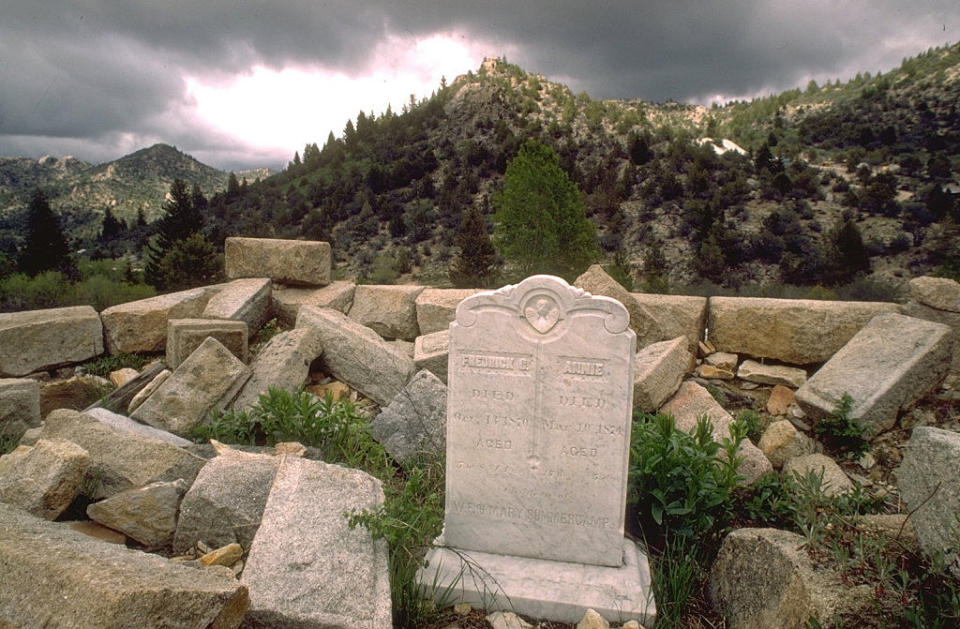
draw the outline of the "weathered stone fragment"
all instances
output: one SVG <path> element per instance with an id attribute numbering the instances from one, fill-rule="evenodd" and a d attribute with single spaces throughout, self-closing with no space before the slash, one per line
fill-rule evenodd
<path id="1" fill-rule="evenodd" d="M 732 372 L 736 372 L 739 359 L 737 354 L 726 352 L 714 352 L 704 357 L 703 361 L 704 363 L 717 368 Z"/>
<path id="2" fill-rule="evenodd" d="M 762 384 L 781 385 L 796 389 L 803 385 L 807 378 L 807 372 L 803 369 L 781 365 L 764 364 L 751 360 L 744 360 L 737 371 L 737 377 L 743 380 Z"/>
<path id="3" fill-rule="evenodd" d="M 131 432 L 143 437 L 165 442 L 180 447 L 191 445 L 190 441 L 173 434 L 133 420 L 126 416 L 98 407 L 85 410 L 83 414 L 90 416 L 101 422 L 121 431 Z"/>
<path id="4" fill-rule="evenodd" d="M 654 317 L 660 329 L 662 338 L 653 339 L 657 341 L 671 339 L 681 335 L 686 337 L 688 341 L 688 349 L 692 354 L 696 354 L 698 343 L 703 336 L 704 326 L 707 310 L 707 298 L 703 297 L 638 293 L 630 293 L 637 303 L 646 309 L 647 313 Z M 641 347 L 639 337 L 637 347 Z"/>
<path id="5" fill-rule="evenodd" d="M 165 368 L 163 361 L 155 360 L 145 366 L 136 377 L 108 393 L 86 408 L 100 407 L 122 411 L 129 408 L 131 401 L 136 395 L 156 378 L 157 374 L 161 373 Z"/>
<path id="6" fill-rule="evenodd" d="M 784 416 L 789 412 L 791 405 L 797 405 L 795 396 L 792 389 L 779 384 L 774 386 L 768 399 L 766 406 L 767 412 L 774 416 Z"/>
<path id="7" fill-rule="evenodd" d="M 732 380 L 735 378 L 735 374 L 731 371 L 707 364 L 702 364 L 697 367 L 696 373 L 699 377 L 707 379 Z"/>
<path id="8" fill-rule="evenodd" d="M 37 381 L 30 379 L 0 379 L 0 434 L 13 435 L 20 435 L 29 428 L 39 426 L 41 422 L 40 403 L 40 387 Z"/>
<path id="9" fill-rule="evenodd" d="M 150 548 L 157 548 L 169 545 L 172 540 L 176 526 L 179 503 L 187 487 L 185 480 L 179 479 L 175 481 L 151 483 L 143 487 L 131 489 L 118 493 L 104 500 L 88 505 L 86 512 L 91 519 L 103 525 L 120 532 Z"/>
<path id="10" fill-rule="evenodd" d="M 109 354 L 143 352 L 164 352 L 167 336 L 167 327 L 169 319 L 180 319 L 199 318 L 211 297 L 217 293 L 221 286 L 207 286 L 163 295 L 109 307 L 100 314 L 103 324 L 106 347 Z"/>
<path id="11" fill-rule="evenodd" d="M 93 539 L 71 529 L 67 525 L 43 521 L 16 509 L 0 506 L 0 586 L 0 625 L 16 627 L 134 627 L 146 629 L 172 627 L 210 627 L 216 629 L 232 629 L 238 627 L 249 605 L 246 587 L 223 573 L 183 566 L 164 558 Z"/>
<path id="12" fill-rule="evenodd" d="M 320 288 L 295 287 L 280 285 L 274 286 L 272 292 L 272 306 L 274 314 L 282 325 L 288 327 L 294 326 L 300 307 L 304 305 L 309 305 L 321 308 L 330 308 L 346 314 L 351 308 L 356 287 L 355 283 L 344 281 L 335 281 L 324 287 Z"/>
<path id="13" fill-rule="evenodd" d="M 103 329 L 98 313 L 90 306 L 69 307 L 8 313 L 0 313 L 0 376 L 23 376 L 35 371 L 61 365 L 80 362 L 96 357 L 104 352 Z"/>
<path id="14" fill-rule="evenodd" d="M 123 368 L 110 372 L 108 380 L 116 387 L 120 387 L 129 382 L 138 376 L 139 372 L 135 369 L 127 367 L 128 368 Z"/>
<path id="15" fill-rule="evenodd" d="M 158 388 L 155 392 L 132 413 L 133 419 L 182 436 L 188 434 L 192 428 L 206 420 L 211 411 L 222 410 L 232 399 L 250 376 L 250 369 L 238 359 L 218 341 L 208 337 Z"/>
<path id="16" fill-rule="evenodd" d="M 960 511 L 960 477 L 956 474 L 957 464 L 960 459 L 960 433 L 928 426 L 918 426 L 913 431 L 897 474 L 898 487 L 908 508 L 916 511 L 911 517 L 921 545 L 928 554 L 946 553 L 945 558 L 953 574 L 960 577 L 960 559 L 957 542 L 960 537 L 960 521 L 955 517 Z"/>
<path id="17" fill-rule="evenodd" d="M 102 377 L 89 374 L 81 374 L 62 380 L 43 381 L 40 386 L 40 415 L 45 416 L 53 410 L 63 408 L 79 410 L 89 407 L 110 392 L 113 386 L 109 381 Z"/>
<path id="18" fill-rule="evenodd" d="M 627 308 L 630 316 L 630 327 L 636 333 L 637 341 L 637 347 L 641 349 L 654 342 L 665 340 L 664 334 L 653 312 L 646 305 L 642 305 L 621 285 L 608 274 L 603 269 L 599 264 L 593 264 L 584 273 L 574 280 L 573 285 L 588 291 L 594 295 L 610 297 L 617 300 Z"/>
<path id="19" fill-rule="evenodd" d="M 214 548 L 238 543 L 249 549 L 259 526 L 280 459 L 275 456 L 246 453 L 231 449 L 225 449 L 204 466 L 182 500 L 173 545 L 174 552 L 188 552 L 199 540 Z"/>
<path id="20" fill-rule="evenodd" d="M 821 626 L 832 626 L 841 614 L 856 614 L 856 610 L 867 609 L 872 599 L 872 587 L 866 585 L 846 589 L 836 573 L 816 571 L 804 548 L 805 538 L 795 533 L 769 528 L 748 528 L 731 531 L 724 540 L 709 577 L 709 596 L 731 629 L 751 627 L 774 627 L 786 629 L 803 629 L 813 617 Z"/>
<path id="21" fill-rule="evenodd" d="M 413 373 L 413 360 L 408 356 L 385 341 L 374 331 L 332 309 L 322 309 L 303 305 L 298 316 L 296 328 L 309 327 L 318 329 L 323 349 L 323 363 L 329 373 L 383 406 L 387 405 L 404 387 Z"/>
<path id="22" fill-rule="evenodd" d="M 960 283 L 951 279 L 925 276 L 912 279 L 909 283 L 910 290 L 912 298 L 919 303 L 940 310 L 960 313 Z"/>
<path id="23" fill-rule="evenodd" d="M 854 490 L 854 484 L 833 459 L 823 454 L 813 453 L 789 459 L 783 464 L 783 474 L 792 476 L 796 474 L 802 477 L 811 472 L 818 475 L 822 475 L 822 489 L 824 494 L 828 496 L 837 496 Z"/>
<path id="24" fill-rule="evenodd" d="M 20 508 L 35 516 L 49 520 L 55 519 L 67 508 L 78 494 L 82 483 L 88 462 L 88 454 L 83 448 L 67 441 L 50 441 L 41 439 L 33 446 L 23 446 L 0 458 L 0 501 Z"/>
<path id="25" fill-rule="evenodd" d="M 454 320 L 457 306 L 464 299 L 480 291 L 480 289 L 447 289 L 427 288 L 416 297 L 416 317 L 421 336 L 440 331 L 447 331 L 450 323 Z"/>
<path id="26" fill-rule="evenodd" d="M 685 374 L 689 371 L 693 358 L 688 349 L 688 338 L 681 336 L 671 340 L 654 343 L 640 350 L 636 356 L 633 401 L 634 407 L 645 412 L 653 412 L 662 405 L 664 401 L 674 394 L 679 387 Z"/>
<path id="27" fill-rule="evenodd" d="M 87 451 L 90 457 L 86 478 L 94 485 L 90 497 L 94 499 L 105 498 L 124 490 L 145 485 L 157 481 L 171 481 L 182 478 L 190 484 L 204 464 L 205 460 L 171 444 L 116 429 L 85 414 L 69 410 L 57 410 L 47 416 L 42 431 L 42 438 L 50 440 L 59 439 L 73 442 Z"/>
<path id="28" fill-rule="evenodd" d="M 730 437 L 729 428 L 734 420 L 716 401 L 705 388 L 693 382 L 687 381 L 682 383 L 674 396 L 660 408 L 661 412 L 674 416 L 676 428 L 688 432 L 694 429 L 700 416 L 707 415 L 713 424 L 713 438 L 718 442 Z M 772 465 L 760 449 L 745 439 L 741 444 L 737 455 L 744 457 L 738 471 L 745 477 L 745 483 L 749 485 L 756 481 L 764 474 L 773 470 Z"/>
<path id="29" fill-rule="evenodd" d="M 256 403 L 260 395 L 268 392 L 269 387 L 273 387 L 293 392 L 307 380 L 311 363 L 320 356 L 323 349 L 318 332 L 312 328 L 299 328 L 280 333 L 271 338 L 259 353 L 250 368 L 252 375 L 240 391 L 233 405 L 237 409 L 246 409 Z"/>
<path id="30" fill-rule="evenodd" d="M 417 371 L 427 369 L 445 383 L 447 378 L 449 347 L 449 330 L 444 330 L 417 337 L 414 344 L 414 361 Z"/>
<path id="31" fill-rule="evenodd" d="M 247 324 L 250 336 L 255 334 L 269 317 L 271 305 L 271 281 L 266 278 L 248 278 L 234 280 L 223 285 L 222 289 L 209 300 L 202 314 L 203 318 L 241 321 Z"/>
<path id="32" fill-rule="evenodd" d="M 66 523 L 71 529 L 92 538 L 102 541 L 114 544 L 125 545 L 127 538 L 124 534 L 89 520 L 81 520 L 79 521 L 70 521 Z"/>
<path id="33" fill-rule="evenodd" d="M 232 543 L 211 551 L 200 557 L 199 560 L 205 566 L 217 565 L 224 566 L 231 566 L 242 558 L 243 548 L 240 544 Z"/>
<path id="34" fill-rule="evenodd" d="M 384 501 L 379 481 L 361 471 L 289 456 L 283 458 L 267 502 L 261 525 L 248 556 L 242 579 L 250 592 L 251 604 L 246 621 L 252 626 L 279 626 L 324 627 L 331 629 L 388 629 L 392 626 L 386 540 L 373 540 L 369 531 L 363 527 L 350 528 L 343 514 L 353 510 L 372 509 Z"/>
<path id="35" fill-rule="evenodd" d="M 325 286 L 331 282 L 331 248 L 328 242 L 236 237 L 230 237 L 225 240 L 225 271 L 228 279 L 251 278 L 269 278 L 275 282 L 314 286 Z"/>
<path id="36" fill-rule="evenodd" d="M 404 465 L 422 455 L 433 458 L 440 457 L 445 453 L 446 409 L 447 387 L 431 372 L 424 370 L 417 373 L 410 382 L 371 422 L 371 434 L 395 460 Z"/>
<path id="37" fill-rule="evenodd" d="M 385 339 L 400 339 L 412 341 L 420 334 L 417 322 L 416 300 L 425 287 L 410 285 L 361 285 L 356 287 L 353 302 L 349 312 L 350 318 L 372 329 Z"/>
<path id="38" fill-rule="evenodd" d="M 760 439 L 758 445 L 760 449 L 775 468 L 779 469 L 790 460 L 813 452 L 815 448 L 813 441 L 808 437 L 797 430 L 789 420 L 780 420 L 770 424 L 766 429 Z"/>
<path id="39" fill-rule="evenodd" d="M 849 302 L 760 298 L 712 297 L 709 302 L 709 337 L 719 350 L 747 354 L 760 358 L 769 358 L 800 365 L 823 362 L 829 358 L 875 316 L 882 313 L 898 313 L 900 308 L 895 304 L 875 302 Z"/>
<path id="40" fill-rule="evenodd" d="M 218 341 L 242 362 L 247 362 L 249 332 L 246 322 L 221 319 L 171 319 L 168 323 L 165 363 L 171 369 L 175 369 L 201 345 L 206 338 L 211 337 Z"/>
<path id="41" fill-rule="evenodd" d="M 921 398 L 941 381 L 948 371 L 952 352 L 951 330 L 947 326 L 897 314 L 883 314 L 874 318 L 861 330 L 796 392 L 796 398 L 806 412 L 815 417 L 822 417 L 832 412 L 845 392 L 854 399 L 850 417 L 859 421 L 870 434 L 876 434 L 890 428 L 895 424 L 898 412 Z"/>
<path id="42" fill-rule="evenodd" d="M 133 413 L 145 400 L 149 398 L 172 373 L 169 369 L 163 369 L 156 374 L 144 387 L 133 396 L 128 405 L 128 414 Z"/>

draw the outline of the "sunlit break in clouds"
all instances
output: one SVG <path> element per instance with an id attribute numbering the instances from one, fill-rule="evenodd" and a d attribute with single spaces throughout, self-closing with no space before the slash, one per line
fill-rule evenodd
<path id="1" fill-rule="evenodd" d="M 266 162 L 285 163 L 306 143 L 315 142 L 322 146 L 330 131 L 339 137 L 347 120 L 356 118 L 359 111 L 380 115 L 390 105 L 395 113 L 399 113 L 412 94 L 418 100 L 436 90 L 444 76 L 449 83 L 457 76 L 477 67 L 489 51 L 454 34 L 438 34 L 425 38 L 390 37 L 376 47 L 366 68 L 354 77 L 322 66 L 275 69 L 257 65 L 246 73 L 226 82 L 206 82 L 201 77 L 186 77 L 188 98 L 194 103 L 199 121 L 262 152 Z"/>

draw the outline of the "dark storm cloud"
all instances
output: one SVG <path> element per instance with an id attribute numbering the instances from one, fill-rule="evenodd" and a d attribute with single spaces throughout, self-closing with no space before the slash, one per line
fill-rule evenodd
<path id="1" fill-rule="evenodd" d="M 335 68 L 348 75 L 359 73 L 369 64 L 372 51 L 387 35 L 423 36 L 438 32 L 451 32 L 491 44 L 490 56 L 510 51 L 510 60 L 598 97 L 704 102 L 716 95 L 747 96 L 799 86 L 809 78 L 844 78 L 859 70 L 885 70 L 930 46 L 960 39 L 960 3 L 954 0 L 747 1 L 712 2 L 687 0 L 625 1 L 518 0 L 386 1 L 351 0 L 268 2 L 225 0 L 74 0 L 67 2 L 0 0 L 0 154 L 62 152 L 64 147 L 89 160 L 116 157 L 138 141 L 168 141 L 197 154 L 221 156 L 219 165 L 235 167 L 244 161 L 242 143 L 216 134 L 190 119 L 184 79 L 188 75 L 215 82 L 249 70 L 255 63 L 273 68 L 316 66 Z"/>

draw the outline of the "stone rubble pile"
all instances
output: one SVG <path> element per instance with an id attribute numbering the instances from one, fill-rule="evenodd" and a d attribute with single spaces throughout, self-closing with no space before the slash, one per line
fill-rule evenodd
<path id="1" fill-rule="evenodd" d="M 212 457 L 184 438 L 214 410 L 250 407 L 270 386 L 294 391 L 321 371 L 336 380 L 310 388 L 365 395 L 382 409 L 372 422 L 372 433 L 400 463 L 425 452 L 445 452 L 449 330 L 460 302 L 478 291 L 407 286 L 360 286 L 332 279 L 328 243 L 230 238 L 226 246 L 228 282 L 110 307 L 99 314 L 87 306 L 0 315 L 0 434 L 22 436 L 19 447 L 0 459 L 0 576 L 0 612 L 0 626 L 277 626 L 383 628 L 391 626 L 386 546 L 361 527 L 348 529 L 343 512 L 383 502 L 379 482 L 362 472 L 298 456 L 299 447 L 244 452 L 217 444 Z M 821 473 L 829 492 L 849 492 L 854 482 L 817 444 L 812 428 L 848 392 L 855 402 L 851 414 L 876 436 L 896 427 L 904 412 L 960 367 L 960 284 L 936 277 L 911 281 L 912 301 L 906 305 L 724 297 L 704 298 L 628 293 L 596 265 L 575 281 L 576 287 L 623 302 L 637 337 L 633 399 L 638 412 L 670 412 L 685 431 L 706 413 L 721 440 L 733 419 L 713 397 L 713 390 L 765 392 L 771 422 L 757 443 L 741 443 L 742 472 L 748 485 L 773 470 Z M 856 591 L 838 602 L 835 576 L 814 573 L 792 534 L 770 529 L 742 529 L 729 534 L 710 576 L 711 596 L 731 626 L 772 626 L 784 618 L 831 618 L 839 609 L 854 610 L 870 598 Z M 928 552 L 949 551 L 960 534 L 952 515 L 960 511 L 960 483 L 953 471 L 960 454 L 960 433 L 918 425 L 904 457 L 897 480 L 921 546 Z M 156 353 L 160 361 L 113 384 L 77 373 L 68 386 L 45 375 L 105 354 Z M 252 353 L 251 340 L 271 317 L 285 329 Z M 125 538 L 130 549 L 78 531 Z M 503 614 L 490 622 L 523 625 Z M 583 626 L 605 626 L 588 613 Z M 147 550 L 177 554 L 170 560 Z"/>

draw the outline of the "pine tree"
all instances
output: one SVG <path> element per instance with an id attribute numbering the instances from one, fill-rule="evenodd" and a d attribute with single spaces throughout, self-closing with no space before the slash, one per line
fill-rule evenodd
<path id="1" fill-rule="evenodd" d="M 108 242 L 116 237 L 123 231 L 125 227 L 114 215 L 109 207 L 105 209 L 101 227 L 101 232 L 99 238 L 101 242 Z"/>
<path id="2" fill-rule="evenodd" d="M 178 254 L 171 256 L 186 241 L 195 235 L 204 240 L 200 232 L 203 226 L 203 217 L 195 202 L 207 202 L 202 194 L 190 194 L 183 179 L 175 179 L 170 190 L 170 198 L 163 206 L 164 213 L 156 223 L 157 233 L 145 247 L 145 279 L 147 283 L 161 290 L 173 287 L 181 287 L 186 284 L 199 285 L 205 282 L 208 275 L 206 269 L 217 261 L 211 245 L 209 252 L 195 243 L 190 247 L 190 264 L 185 266 L 176 263 Z M 203 255 L 209 255 L 213 262 L 206 264 L 192 261 Z M 235 178 L 231 172 L 231 180 L 235 182 Z"/>
<path id="3" fill-rule="evenodd" d="M 450 265 L 449 276 L 452 283 L 458 287 L 490 287 L 495 277 L 498 264 L 494 247 L 487 230 L 486 222 L 481 211 L 475 205 L 465 215 L 455 240 L 455 245 L 460 250 Z"/>
<path id="4" fill-rule="evenodd" d="M 32 276 L 48 270 L 58 270 L 73 276 L 74 268 L 69 256 L 69 248 L 56 216 L 53 212 L 44 192 L 38 189 L 33 194 L 28 208 L 25 246 L 19 253 L 17 266 L 19 271 Z"/>
<path id="5" fill-rule="evenodd" d="M 552 273 L 571 280 L 599 257 L 595 226 L 586 218 L 585 205 L 580 190 L 560 167 L 558 155 L 549 147 L 537 141 L 528 141 L 508 164 L 504 178 L 504 187 L 494 196 L 495 216 L 495 246 L 502 257 L 515 265 L 518 271 L 524 275 L 539 273 Z"/>

